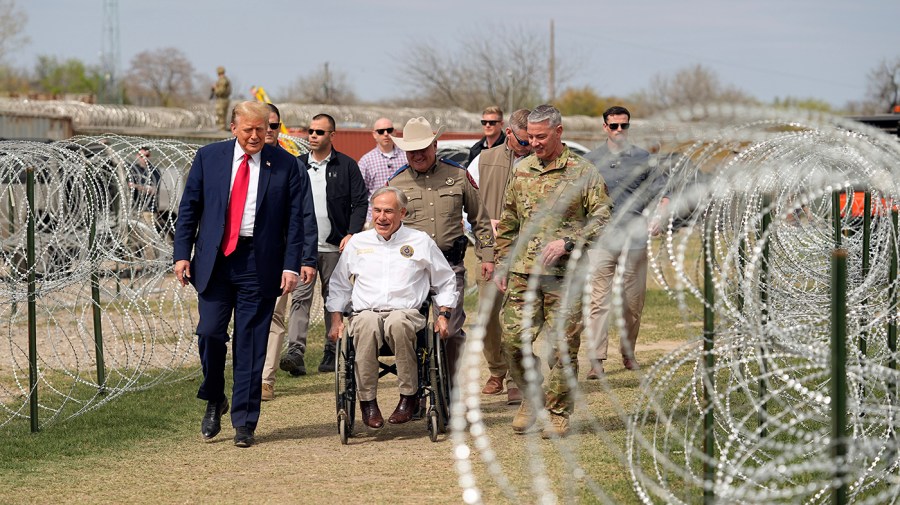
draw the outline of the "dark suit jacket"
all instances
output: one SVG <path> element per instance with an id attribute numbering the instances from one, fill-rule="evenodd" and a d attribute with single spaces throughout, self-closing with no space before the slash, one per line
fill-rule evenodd
<path id="1" fill-rule="evenodd" d="M 312 198 L 302 196 L 310 194 L 308 173 L 300 169 L 296 158 L 284 150 L 266 145 L 261 152 L 256 214 L 254 225 L 253 244 L 260 287 L 264 296 L 279 296 L 282 270 L 300 271 L 300 265 L 316 267 L 315 245 L 317 233 L 314 217 L 304 220 L 304 213 L 312 211 Z M 206 145 L 198 150 L 189 172 L 177 217 L 174 242 L 174 261 L 191 259 L 191 282 L 200 294 L 206 289 L 221 246 L 230 190 L 232 163 L 236 139 Z M 304 246 L 305 239 L 312 237 L 312 250 Z"/>
<path id="2" fill-rule="evenodd" d="M 330 244 L 339 246 L 341 240 L 348 234 L 353 234 L 361 232 L 365 223 L 368 207 L 368 190 L 357 163 L 353 159 L 333 149 L 332 154 L 326 168 L 326 198 L 328 215 L 331 226 L 331 232 L 326 240 Z M 300 156 L 301 168 L 309 169 L 309 153 Z"/>

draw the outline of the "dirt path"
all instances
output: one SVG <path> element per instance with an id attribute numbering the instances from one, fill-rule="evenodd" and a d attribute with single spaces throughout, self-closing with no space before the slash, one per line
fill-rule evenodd
<path id="1" fill-rule="evenodd" d="M 436 443 L 429 441 L 423 420 L 396 427 L 388 425 L 378 433 L 365 430 L 357 414 L 357 434 L 346 447 L 340 443 L 334 420 L 334 390 L 332 374 L 317 374 L 295 379 L 279 372 L 275 401 L 265 403 L 257 432 L 258 445 L 248 449 L 234 448 L 227 416 L 223 420 L 223 432 L 211 443 L 200 442 L 198 433 L 202 405 L 198 402 L 197 429 L 184 430 L 173 439 L 152 440 L 110 459 L 109 455 L 75 462 L 51 462 L 28 475 L 20 476 L 13 486 L 0 484 L 0 503 L 249 503 L 462 503 L 452 451 L 453 443 L 445 436 Z M 482 397 L 482 411 L 492 445 L 506 460 L 524 464 L 523 438 L 512 434 L 508 426 L 516 408 L 507 406 L 504 396 Z M 397 399 L 396 380 L 387 377 L 379 383 L 379 402 L 386 416 L 391 412 Z M 649 365 L 649 356 L 658 357 L 684 343 L 679 341 L 661 341 L 638 348 L 638 358 Z M 487 503 L 504 502 L 495 483 L 485 478 L 484 466 L 476 461 L 476 473 L 481 476 Z M 636 386 L 640 376 L 620 369 L 621 363 L 610 363 L 607 372 L 620 384 Z M 602 400 L 606 393 L 595 385 L 581 382 L 589 404 Z M 578 445 L 588 443 L 591 434 L 583 433 L 567 441 Z M 527 482 L 522 482 L 523 501 L 534 501 L 527 494 Z M 580 372 L 582 378 L 588 369 L 583 363 Z"/>

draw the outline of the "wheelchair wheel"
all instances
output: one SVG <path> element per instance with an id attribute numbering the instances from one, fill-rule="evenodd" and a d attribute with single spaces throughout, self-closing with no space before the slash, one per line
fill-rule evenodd
<path id="1" fill-rule="evenodd" d="M 448 367 L 444 344 L 437 333 L 431 332 L 432 350 L 432 355 L 433 363 L 430 371 L 431 381 L 431 385 L 434 391 L 434 402 L 433 409 L 436 413 L 437 417 L 437 423 L 440 433 L 445 433 L 449 420 L 450 398 L 449 380 L 447 367 Z"/>
<path id="2" fill-rule="evenodd" d="M 352 430 L 352 427 L 349 425 L 346 412 L 341 411 L 338 415 L 338 421 L 340 440 L 343 445 L 348 445 L 348 440 L 351 435 L 350 431 Z"/>
<path id="3" fill-rule="evenodd" d="M 439 419 L 438 418 L 438 414 L 436 409 L 431 409 L 428 413 L 428 427 L 429 437 L 432 442 L 436 442 L 439 434 L 442 432 Z"/>
<path id="4" fill-rule="evenodd" d="M 347 444 L 348 439 L 353 436 L 356 403 L 354 371 L 352 359 L 348 359 L 348 355 L 352 354 L 352 344 L 345 333 L 336 344 L 335 381 L 335 392 L 338 429 L 342 444 Z"/>

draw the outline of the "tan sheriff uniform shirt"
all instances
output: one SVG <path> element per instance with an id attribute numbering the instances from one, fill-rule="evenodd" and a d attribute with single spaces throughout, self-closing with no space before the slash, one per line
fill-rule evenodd
<path id="1" fill-rule="evenodd" d="M 493 262 L 493 234 L 488 215 L 485 209 L 476 186 L 464 169 L 440 160 L 426 172 L 420 173 L 408 166 L 401 172 L 390 179 L 388 185 L 401 189 L 408 198 L 408 213 L 404 221 L 405 225 L 427 233 L 437 244 L 442 251 L 450 249 L 456 239 L 464 235 L 462 220 L 463 209 L 466 213 L 476 238 L 475 249 L 476 256 L 483 262 Z"/>

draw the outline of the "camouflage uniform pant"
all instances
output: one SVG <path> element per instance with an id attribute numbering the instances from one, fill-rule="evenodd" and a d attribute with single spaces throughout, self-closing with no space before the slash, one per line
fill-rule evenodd
<path id="1" fill-rule="evenodd" d="M 573 374 L 577 377 L 577 358 L 583 326 L 580 297 L 573 297 L 568 307 L 562 308 L 564 278 L 555 276 L 540 276 L 536 287 L 531 327 L 526 331 L 524 318 L 529 276 L 510 272 L 501 310 L 502 344 L 504 354 L 509 365 L 509 372 L 516 384 L 526 385 L 523 363 L 525 343 L 535 341 L 540 334 L 556 349 L 560 348 L 561 338 L 565 338 Z M 553 413 L 567 415 L 575 409 L 567 381 L 563 361 L 557 357 L 551 371 L 546 390 L 546 408 Z M 537 376 L 534 385 L 541 386 L 543 379 L 540 369 L 540 361 L 535 359 Z M 564 335 L 558 335 L 556 328 L 559 318 L 564 318 Z"/>
<path id="2" fill-rule="evenodd" d="M 216 112 L 216 118 L 219 128 L 225 130 L 229 130 L 230 121 L 228 121 L 228 109 L 230 104 L 228 99 L 217 99 L 215 108 Z"/>

